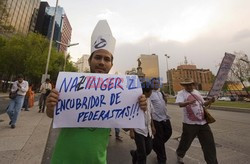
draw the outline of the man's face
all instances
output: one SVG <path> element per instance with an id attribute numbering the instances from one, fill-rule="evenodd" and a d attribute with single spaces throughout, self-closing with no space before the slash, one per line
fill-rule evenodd
<path id="1" fill-rule="evenodd" d="M 157 79 L 155 79 L 152 81 L 153 85 L 154 86 L 152 86 L 154 90 L 156 90 L 160 88 L 160 81 Z"/>
<path id="2" fill-rule="evenodd" d="M 112 57 L 111 53 L 108 52 L 108 51 L 100 49 L 100 50 L 95 51 L 91 59 L 92 60 L 89 60 L 90 69 L 91 73 L 108 73 L 112 67 L 113 65 L 112 61 Z"/>
<path id="3" fill-rule="evenodd" d="M 152 90 L 148 91 L 150 92 L 146 92 L 143 94 L 147 97 L 145 98 L 149 98 L 151 96 L 152 92 Z"/>
<path id="4" fill-rule="evenodd" d="M 19 78 L 17 79 L 19 83 L 22 83 L 23 82 L 23 78 Z"/>
<path id="5" fill-rule="evenodd" d="M 194 84 L 187 84 L 185 85 L 184 86 L 185 90 L 188 92 L 192 92 L 194 88 Z"/>

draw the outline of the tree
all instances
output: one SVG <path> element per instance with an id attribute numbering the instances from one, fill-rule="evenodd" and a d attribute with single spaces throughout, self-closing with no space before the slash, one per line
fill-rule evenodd
<path id="1" fill-rule="evenodd" d="M 39 84 L 41 80 L 42 74 L 44 74 L 47 61 L 48 50 L 49 44 L 49 40 L 45 37 L 39 34 L 34 33 L 30 33 L 27 35 L 21 35 L 17 34 L 13 35 L 9 38 L 5 38 L 2 36 L 0 36 L 0 51 L 1 49 L 0 58 L 0 75 L 6 79 L 11 79 L 11 77 L 21 73 L 25 75 L 26 79 L 33 83 Z M 51 56 L 49 66 L 48 74 L 50 74 L 52 80 L 55 81 L 57 77 L 58 72 L 63 70 L 64 58 L 63 53 L 57 51 L 54 45 L 51 52 Z M 67 62 L 68 64 L 67 69 L 70 71 L 74 71 L 74 67 L 71 62 Z"/>
<path id="2" fill-rule="evenodd" d="M 12 32 L 14 31 L 14 29 L 10 24 L 9 26 L 8 17 L 8 11 L 7 4 L 7 0 L 1 0 L 0 3 L 0 33 Z"/>
<path id="3" fill-rule="evenodd" d="M 240 51 L 241 52 L 234 52 L 234 53 L 236 56 L 235 60 L 231 68 L 231 69 L 228 80 L 229 79 L 231 81 L 236 81 L 240 82 L 243 86 L 245 91 L 247 92 L 248 96 L 250 96 L 250 94 L 246 88 L 245 83 L 245 82 L 249 80 L 250 71 L 248 58 L 246 54 L 244 52 Z"/>
<path id="4" fill-rule="evenodd" d="M 65 71 L 72 72 L 77 72 L 78 69 L 76 68 L 71 60 L 71 58 L 70 54 L 68 54 L 66 60 L 66 64 Z"/>

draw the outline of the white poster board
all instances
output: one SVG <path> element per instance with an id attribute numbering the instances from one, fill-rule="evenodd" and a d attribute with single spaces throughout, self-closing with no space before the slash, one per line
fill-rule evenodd
<path id="1" fill-rule="evenodd" d="M 208 95 L 209 96 L 213 96 L 211 97 L 215 96 L 218 97 L 222 88 L 224 84 L 227 79 L 228 74 L 234 61 L 235 57 L 235 55 L 229 53 L 225 53 L 225 55 L 223 59 L 219 69 L 216 76 L 215 80 L 211 89 Z"/>
<path id="2" fill-rule="evenodd" d="M 142 95 L 142 91 L 140 82 L 137 76 L 133 75 L 128 76 L 124 75 L 98 74 L 64 72 L 60 72 L 57 79 L 56 88 L 59 92 L 59 101 L 54 110 L 54 117 L 53 128 L 74 127 L 92 127 L 115 128 L 145 128 L 144 113 L 139 107 L 138 101 L 138 97 Z"/>

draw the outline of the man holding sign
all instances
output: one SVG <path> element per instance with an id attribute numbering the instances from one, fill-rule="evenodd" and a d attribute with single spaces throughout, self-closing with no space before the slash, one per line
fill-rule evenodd
<path id="1" fill-rule="evenodd" d="M 106 155 L 109 138 L 110 130 L 109 128 L 62 128 L 55 146 L 53 155 L 51 163 L 75 163 L 98 164 L 107 164 Z M 91 73 L 96 73 L 107 74 L 110 70 L 113 64 L 113 55 L 115 44 L 115 40 L 112 35 L 111 31 L 108 24 L 106 20 L 100 20 L 96 26 L 91 39 L 91 55 L 89 59 L 89 62 Z M 58 103 L 59 99 L 59 92 L 53 89 L 47 99 L 46 106 L 47 104 L 47 115 L 53 119 L 55 113 L 54 109 Z M 147 106 L 146 99 L 144 95 L 143 95 L 138 98 L 138 102 L 139 106 L 143 111 L 147 111 Z M 80 120 L 84 120 L 82 115 Z M 98 74 L 95 75 L 98 76 Z"/>

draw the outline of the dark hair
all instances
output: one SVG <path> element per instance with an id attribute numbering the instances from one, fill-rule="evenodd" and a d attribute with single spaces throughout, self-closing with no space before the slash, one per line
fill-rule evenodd
<path id="1" fill-rule="evenodd" d="M 17 79 L 21 78 L 25 78 L 24 77 L 22 74 L 18 74 L 17 77 Z"/>
<path id="2" fill-rule="evenodd" d="M 47 82 L 50 82 L 50 79 L 48 78 L 47 77 L 45 81 Z"/>
<path id="3" fill-rule="evenodd" d="M 142 82 L 141 85 L 143 93 L 147 92 L 145 93 L 147 93 L 151 91 L 152 90 L 154 89 L 152 88 L 150 83 L 145 81 L 146 82 Z"/>
<path id="4" fill-rule="evenodd" d="M 158 80 L 159 82 L 160 78 L 157 78 L 155 77 L 151 79 L 151 84 L 154 80 Z"/>

